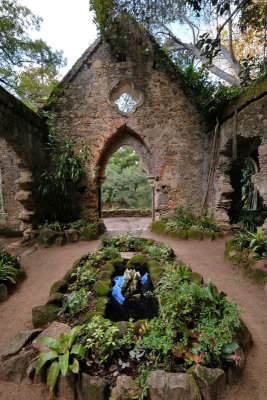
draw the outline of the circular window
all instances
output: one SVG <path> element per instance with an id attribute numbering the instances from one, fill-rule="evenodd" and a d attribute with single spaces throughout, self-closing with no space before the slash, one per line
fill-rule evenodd
<path id="1" fill-rule="evenodd" d="M 139 107 L 143 102 L 143 96 L 140 90 L 134 87 L 134 85 L 131 81 L 127 80 L 123 80 L 116 84 L 111 91 L 109 97 L 109 102 L 112 106 L 116 108 L 118 112 L 124 115 L 130 115 L 134 113 L 137 107 Z"/>

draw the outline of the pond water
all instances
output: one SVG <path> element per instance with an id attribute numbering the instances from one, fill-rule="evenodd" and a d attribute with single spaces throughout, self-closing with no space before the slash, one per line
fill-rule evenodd
<path id="1" fill-rule="evenodd" d="M 123 274 L 117 275 L 113 277 L 112 282 L 112 287 L 110 299 L 107 305 L 106 310 L 106 317 L 115 322 L 120 321 L 126 321 L 131 318 L 135 321 L 142 319 L 150 319 L 158 315 L 158 303 L 153 295 L 145 294 L 148 292 L 152 292 L 154 289 L 152 281 L 150 275 L 148 271 L 143 271 L 141 275 L 141 298 L 140 302 L 136 302 L 126 301 L 122 293 L 122 287 L 124 283 L 125 279 Z"/>

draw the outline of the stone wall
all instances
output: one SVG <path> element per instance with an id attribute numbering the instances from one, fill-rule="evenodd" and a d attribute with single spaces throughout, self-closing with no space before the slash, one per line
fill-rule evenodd
<path id="1" fill-rule="evenodd" d="M 25 232 L 30 227 L 36 213 L 37 205 L 34 199 L 33 190 L 35 178 L 46 164 L 46 144 L 47 136 L 46 127 L 43 119 L 13 96 L 0 86 L 0 161 L 2 172 L 4 203 L 4 210 L 9 215 L 2 215 L 0 224 L 11 230 L 18 229 Z"/>
<path id="2" fill-rule="evenodd" d="M 6 230 L 19 231 L 20 224 L 19 215 L 23 208 L 22 204 L 17 200 L 16 201 L 16 196 L 19 190 L 18 184 L 16 182 L 20 176 L 20 172 L 18 166 L 17 167 L 16 155 L 12 148 L 8 146 L 5 140 L 0 138 L 0 165 L 2 185 L 2 190 L 3 208 L 2 213 L 0 210 L 0 233 L 6 231 Z"/>
<path id="3" fill-rule="evenodd" d="M 196 210 L 200 210 L 203 189 L 200 183 L 203 178 L 205 157 L 202 121 L 191 96 L 185 93 L 180 79 L 166 69 L 156 65 L 154 55 L 143 57 L 138 63 L 132 54 L 126 53 L 126 61 L 118 62 L 112 53 L 111 44 L 103 43 L 99 39 L 87 51 L 60 85 L 65 89 L 51 109 L 58 115 L 58 123 L 65 135 L 73 139 L 78 149 L 85 139 L 92 151 L 92 157 L 87 166 L 87 180 L 81 190 L 79 203 L 83 217 L 96 216 L 99 210 L 99 195 L 101 183 L 103 182 L 106 163 L 112 154 L 121 146 L 126 144 L 133 147 L 146 165 L 150 182 L 154 188 L 154 201 L 156 214 L 160 214 L 175 207 L 180 203 L 191 203 Z M 142 102 L 132 114 L 120 113 L 111 100 L 114 90 L 124 79 L 132 83 L 135 91 L 141 93 Z"/>
<path id="4" fill-rule="evenodd" d="M 257 189 L 260 197 L 261 209 L 267 209 L 267 79 L 264 79 L 250 88 L 238 98 L 235 102 L 224 109 L 220 116 L 221 122 L 216 147 L 215 165 L 213 177 L 213 183 L 209 192 L 208 201 L 209 209 L 213 211 L 216 218 L 223 223 L 229 223 L 229 211 L 233 204 L 236 194 L 234 188 L 234 179 L 242 162 L 248 157 L 252 157 L 255 161 L 257 171 L 252 177 L 252 181 Z M 233 127 L 235 123 L 235 117 L 237 126 L 237 159 L 233 161 Z M 234 115 L 235 110 L 237 110 L 236 118 Z M 211 149 L 211 140 L 210 139 L 209 145 Z M 264 229 L 267 228 L 265 221 Z M 211 138 L 213 133 L 209 133 Z"/>

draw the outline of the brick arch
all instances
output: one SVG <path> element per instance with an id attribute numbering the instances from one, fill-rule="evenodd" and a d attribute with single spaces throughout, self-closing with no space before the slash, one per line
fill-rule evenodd
<path id="1" fill-rule="evenodd" d="M 123 125 L 106 141 L 104 146 L 97 161 L 98 173 L 97 187 L 98 187 L 97 195 L 98 199 L 98 216 L 101 217 L 101 186 L 105 179 L 105 170 L 107 163 L 112 155 L 122 146 L 127 145 L 133 148 L 139 156 L 147 168 L 147 176 L 149 181 L 151 185 L 152 193 L 152 218 L 154 221 L 155 215 L 155 190 L 154 186 L 155 176 L 155 165 L 156 165 L 154 157 L 149 148 L 142 137 L 136 132 L 125 125 Z"/>
<path id="2" fill-rule="evenodd" d="M 147 174 L 150 179 L 155 178 L 155 165 L 156 165 L 155 161 L 154 156 L 151 152 L 148 146 L 140 135 L 130 128 L 125 125 L 123 125 L 106 141 L 98 158 L 96 165 L 98 168 L 98 175 L 100 179 L 103 179 L 105 175 L 105 169 L 108 161 L 115 151 L 116 152 L 122 145 L 127 145 L 133 148 L 137 152 L 141 159 L 147 167 Z"/>

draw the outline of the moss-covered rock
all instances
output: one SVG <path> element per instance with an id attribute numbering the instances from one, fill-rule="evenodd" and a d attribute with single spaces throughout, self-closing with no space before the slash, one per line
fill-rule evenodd
<path id="1" fill-rule="evenodd" d="M 188 275 L 190 280 L 199 284 L 202 284 L 203 282 L 203 276 L 201 274 L 194 272 L 189 272 Z"/>
<path id="2" fill-rule="evenodd" d="M 154 286 L 158 286 L 157 285 L 164 271 L 157 263 L 156 266 L 153 262 L 153 265 L 150 261 L 149 266 L 149 271 L 151 278 L 152 281 Z"/>
<path id="3" fill-rule="evenodd" d="M 201 231 L 196 230 L 192 229 L 189 229 L 187 232 L 187 238 L 190 239 L 197 240 L 201 240 L 203 236 L 203 232 Z"/>
<path id="4" fill-rule="evenodd" d="M 177 231 L 177 237 L 184 239 L 187 239 L 188 233 L 188 231 L 186 230 L 181 230 Z"/>
<path id="5" fill-rule="evenodd" d="M 144 268 L 147 264 L 147 257 L 143 254 L 137 254 L 130 258 L 127 263 L 127 268 L 130 269 L 134 269 L 139 270 L 137 269 Z"/>
<path id="6" fill-rule="evenodd" d="M 205 239 L 214 240 L 215 238 L 214 232 L 205 232 L 207 231 L 203 232 L 203 239 Z"/>
<path id="7" fill-rule="evenodd" d="M 40 230 L 36 238 L 36 243 L 44 247 L 48 247 L 52 246 L 55 241 L 57 237 L 57 232 L 50 229 L 42 229 L 44 230 Z"/>
<path id="8" fill-rule="evenodd" d="M 252 336 L 250 332 L 245 324 L 241 318 L 240 319 L 240 327 L 235 329 L 235 340 L 237 341 L 244 351 L 245 352 L 247 352 L 250 348 L 252 344 Z"/>
<path id="9" fill-rule="evenodd" d="M 97 239 L 99 237 L 99 233 L 97 227 L 95 226 L 88 226 L 80 229 L 80 235 L 82 240 L 90 240 Z"/>
<path id="10" fill-rule="evenodd" d="M 108 297 L 102 296 L 104 297 L 98 297 L 96 304 L 96 311 L 100 313 L 102 315 L 104 315 L 107 303 L 108 303 Z"/>
<path id="11" fill-rule="evenodd" d="M 125 268 L 124 263 L 124 259 L 121 257 L 118 257 L 111 259 L 109 262 L 112 266 L 118 270 L 123 269 Z"/>
<path id="12" fill-rule="evenodd" d="M 16 277 L 15 278 L 16 282 L 22 282 L 26 277 L 26 273 L 24 269 L 20 268 L 21 269 L 17 269 L 16 273 Z"/>
<path id="13" fill-rule="evenodd" d="M 158 234 L 164 234 L 165 232 L 165 222 L 161 220 L 157 220 L 159 221 L 155 221 L 150 225 L 150 229 L 153 233 L 154 232 Z"/>
<path id="14" fill-rule="evenodd" d="M 113 264 L 110 261 L 106 263 L 102 270 L 105 271 L 106 271 L 111 275 L 115 273 L 115 268 Z"/>
<path id="15" fill-rule="evenodd" d="M 93 289 L 97 296 L 107 296 L 110 294 L 111 286 L 111 279 L 104 281 L 98 281 L 94 284 Z"/>
<path id="16" fill-rule="evenodd" d="M 100 312 L 96 311 L 93 311 L 89 312 L 85 315 L 83 319 L 83 323 L 89 323 L 93 317 L 99 316 L 103 316 L 102 315 Z"/>
<path id="17" fill-rule="evenodd" d="M 64 297 L 62 293 L 58 292 L 57 292 L 53 294 L 49 297 L 49 298 L 47 302 L 47 304 L 54 304 L 60 306 L 62 306 L 63 301 L 63 297 Z"/>
<path id="18" fill-rule="evenodd" d="M 49 295 L 51 296 L 52 295 L 55 293 L 59 292 L 64 293 L 67 287 L 67 281 L 64 279 L 57 281 L 51 286 Z"/>
<path id="19" fill-rule="evenodd" d="M 267 281 L 267 271 L 263 271 L 262 269 L 257 268 L 250 272 L 248 272 L 244 271 L 245 275 L 256 282 L 257 284 L 261 285 L 265 285 L 265 284 Z"/>
<path id="20" fill-rule="evenodd" d="M 57 317 L 60 308 L 55 305 L 49 304 L 45 304 L 47 305 L 38 306 L 33 308 L 32 311 L 32 321 L 34 328 L 38 328 L 43 326 L 49 322 L 50 322 L 54 321 Z"/>

